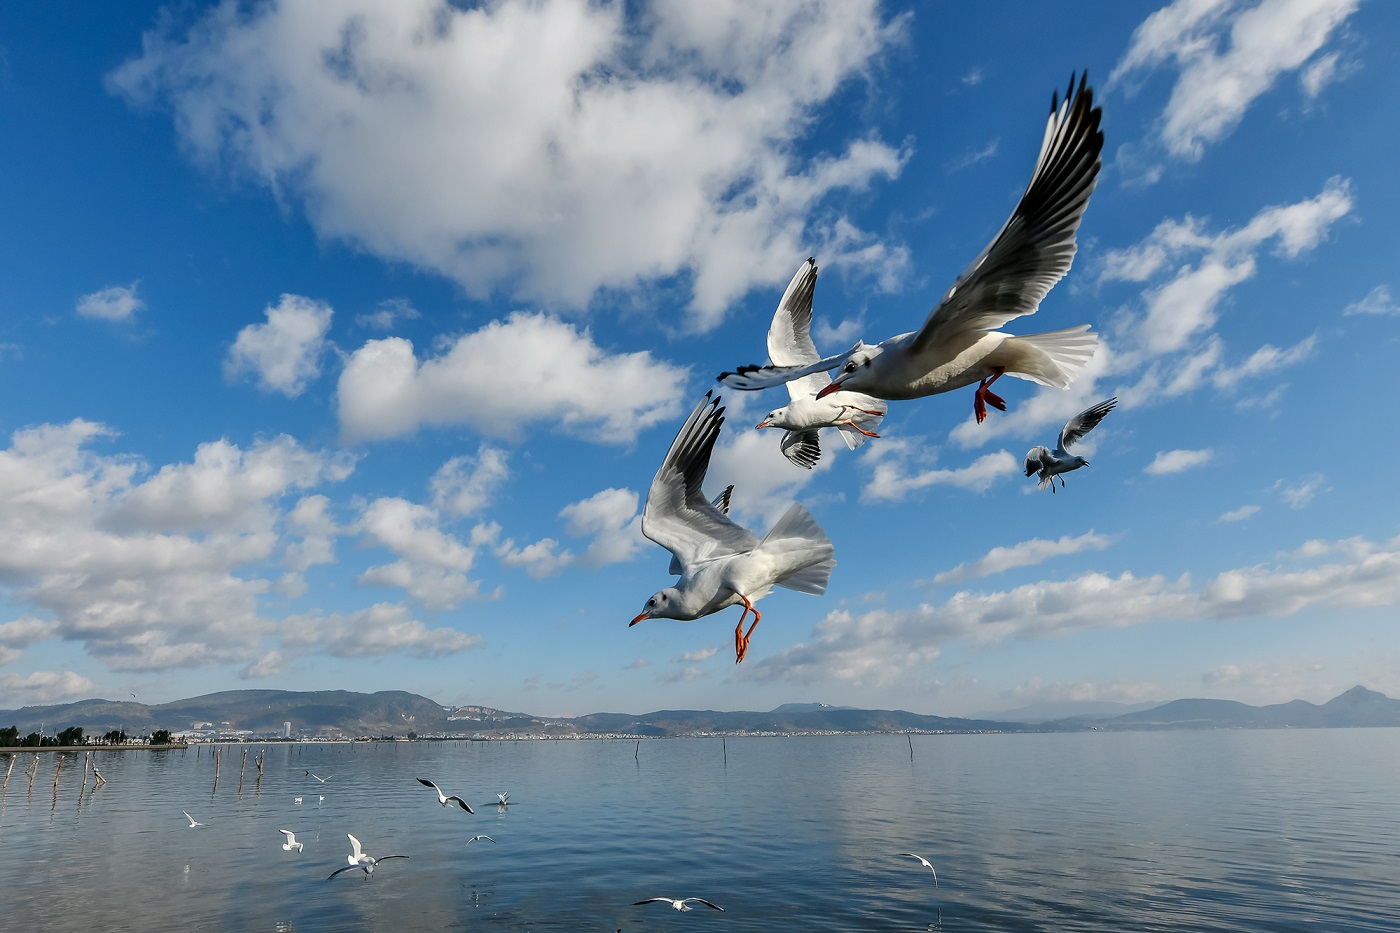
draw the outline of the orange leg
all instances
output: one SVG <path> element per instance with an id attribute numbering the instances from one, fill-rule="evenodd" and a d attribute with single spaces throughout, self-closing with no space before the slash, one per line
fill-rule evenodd
<path id="1" fill-rule="evenodd" d="M 761 617 L 759 612 L 746 597 L 741 594 L 740 598 L 742 599 L 745 607 L 735 631 L 736 645 L 736 664 L 742 662 L 746 654 L 750 638 Z M 749 611 L 753 611 L 754 619 L 747 632 L 743 634 L 743 621 Z"/>
<path id="2" fill-rule="evenodd" d="M 839 422 L 842 425 L 851 427 L 867 437 L 877 438 L 881 435 L 864 429 L 857 424 L 851 421 Z"/>
<path id="3" fill-rule="evenodd" d="M 1002 398 L 989 391 L 991 385 L 1004 374 L 1004 369 L 997 367 L 991 377 L 982 379 L 974 397 L 974 410 L 977 423 L 982 423 L 987 416 L 986 406 L 989 405 L 1002 411 L 1006 411 L 1006 403 Z"/>

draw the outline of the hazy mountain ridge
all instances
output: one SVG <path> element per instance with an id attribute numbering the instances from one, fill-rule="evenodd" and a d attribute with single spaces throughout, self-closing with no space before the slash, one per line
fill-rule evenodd
<path id="1" fill-rule="evenodd" d="M 1229 700 L 1183 698 L 1137 712 L 1107 717 L 1077 716 L 1037 723 L 924 715 L 902 710 L 870 710 L 813 703 L 785 704 L 769 711 L 662 710 L 641 714 L 600 712 L 577 717 L 543 717 L 474 705 L 447 708 L 425 697 L 403 691 L 382 692 L 249 690 L 229 691 L 153 705 L 93 698 L 72 703 L 0 711 L 0 726 L 16 725 L 22 735 L 41 729 L 50 736 L 70 726 L 81 726 L 90 736 L 121 728 L 133 736 L 163 728 L 179 735 L 209 723 L 213 728 L 273 735 L 287 722 L 293 723 L 293 734 L 392 735 L 500 735 L 504 734 L 665 736 L 704 733 L 1079 731 L 1226 728 L 1400 727 L 1400 700 L 1357 686 L 1321 705 L 1299 700 L 1259 707 Z"/>

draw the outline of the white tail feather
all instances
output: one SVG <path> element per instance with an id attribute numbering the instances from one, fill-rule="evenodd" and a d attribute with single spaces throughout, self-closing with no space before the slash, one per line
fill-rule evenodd
<path id="1" fill-rule="evenodd" d="M 759 549 L 783 541 L 782 551 L 798 568 L 776 583 L 785 588 L 815 595 L 824 594 L 832 570 L 835 565 L 834 548 L 826 534 L 803 505 L 794 502 L 759 544 Z M 794 542 L 805 546 L 794 547 Z"/>
<path id="2" fill-rule="evenodd" d="M 1007 367 L 1007 374 L 1017 376 L 1049 387 L 1066 388 L 1073 382 L 1095 353 L 1099 340 L 1099 336 L 1089 330 L 1090 325 L 1081 325 L 1073 328 L 1031 335 L 1010 337 L 1007 342 L 1015 342 L 1016 364 Z"/>

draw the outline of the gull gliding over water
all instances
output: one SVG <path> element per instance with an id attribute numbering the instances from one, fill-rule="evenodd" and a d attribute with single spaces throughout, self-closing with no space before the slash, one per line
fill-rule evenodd
<path id="1" fill-rule="evenodd" d="M 343 872 L 355 869 L 363 870 L 367 876 L 372 875 L 377 865 L 381 862 L 392 859 L 399 858 L 408 859 L 407 855 L 392 855 L 375 858 L 364 852 L 358 839 L 350 834 L 346 834 L 352 843 L 352 852 L 347 858 L 348 865 L 339 869 L 328 876 L 327 881 L 332 879 Z"/>
<path id="2" fill-rule="evenodd" d="M 189 828 L 193 828 L 205 826 L 206 824 L 195 820 L 188 812 L 182 811 L 183 814 L 189 822 Z"/>
<path id="3" fill-rule="evenodd" d="M 1053 452 L 1043 445 L 1032 448 L 1027 454 L 1024 466 L 1027 478 L 1039 472 L 1039 489 L 1048 487 L 1055 492 L 1055 478 L 1059 475 L 1061 487 L 1064 483 L 1062 474 L 1090 464 L 1083 457 L 1070 455 L 1066 449 L 1081 439 L 1101 421 L 1114 407 L 1117 401 L 1116 397 L 1095 405 L 1077 414 L 1066 423 L 1059 436 L 1056 448 Z"/>
<path id="4" fill-rule="evenodd" d="M 936 887 L 938 886 L 937 875 L 933 865 L 925 858 L 913 853 L 899 853 L 903 857 L 908 857 L 918 860 L 921 864 L 932 872 Z"/>
<path id="5" fill-rule="evenodd" d="M 304 849 L 304 844 L 297 841 L 294 832 L 283 829 L 277 831 L 285 836 L 286 840 L 281 847 L 284 851 L 294 851 L 300 852 Z"/>
<path id="6" fill-rule="evenodd" d="M 795 502 L 762 540 L 729 519 L 705 497 L 702 487 L 714 445 L 724 420 L 719 400 L 706 393 L 680 429 L 651 484 L 642 518 L 642 534 L 673 553 L 672 570 L 681 573 L 677 583 L 655 593 L 629 625 L 654 617 L 690 621 L 740 603 L 744 608 L 735 631 L 736 663 L 742 661 L 760 614 L 753 604 L 776 585 L 816 595 L 823 594 L 835 562 L 832 543 L 803 506 Z M 750 611 L 755 617 L 746 634 L 742 624 Z"/>
<path id="7" fill-rule="evenodd" d="M 445 807 L 450 803 L 455 801 L 461 808 L 470 814 L 475 812 L 467 803 L 465 800 L 456 795 L 444 795 L 440 788 L 434 782 L 421 778 L 417 778 L 419 783 L 432 788 L 436 791 L 440 804 Z"/>
<path id="8" fill-rule="evenodd" d="M 831 378 L 824 370 L 787 381 L 790 403 L 770 412 L 756 427 L 760 429 L 767 427 L 786 429 L 780 447 L 782 454 L 797 466 L 810 470 L 820 457 L 819 428 L 838 427 L 848 448 L 855 449 L 877 434 L 860 425 L 878 426 L 888 408 L 884 401 L 856 392 L 838 392 L 823 396 L 819 394 L 830 384 Z M 770 362 L 777 366 L 803 366 L 817 362 L 821 358 L 810 336 L 813 297 L 817 276 L 816 260 L 809 258 L 798 270 L 779 303 L 767 336 L 767 345 Z"/>
<path id="9" fill-rule="evenodd" d="M 887 400 L 913 399 L 978 383 L 973 408 L 979 423 L 985 418 L 987 404 L 1004 411 L 1006 403 L 989 388 L 1004 373 L 1062 389 L 1071 384 L 1096 350 L 1098 338 L 1086 325 L 1029 336 L 1014 336 L 996 329 L 1015 318 L 1034 313 L 1050 288 L 1068 272 L 1077 249 L 1076 235 L 1100 168 L 1103 134 L 1100 128 L 1101 110 L 1093 106 L 1092 92 L 1082 78 L 1076 93 L 1072 82 L 1063 105 L 1055 95 L 1038 160 L 1025 193 L 1000 232 L 954 283 L 918 329 L 869 346 L 860 340 L 850 351 L 802 366 L 743 367 L 720 375 L 720 382 L 738 389 L 762 389 L 821 371 L 838 370 L 833 382 L 816 394 L 819 399 L 839 391 L 856 391 Z"/>
<path id="10" fill-rule="evenodd" d="M 694 897 L 678 899 L 665 897 L 652 897 L 635 903 L 631 906 L 636 906 L 656 902 L 667 903 L 674 909 L 678 911 L 688 911 L 692 909 L 688 904 L 693 902 L 700 903 L 719 911 L 725 911 L 722 907 L 702 898 Z"/>

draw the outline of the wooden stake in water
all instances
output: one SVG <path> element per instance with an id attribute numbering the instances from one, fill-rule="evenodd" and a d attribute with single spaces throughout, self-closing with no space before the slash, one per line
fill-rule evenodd
<path id="1" fill-rule="evenodd" d="M 213 786 L 211 793 L 216 792 L 219 775 L 221 759 L 221 750 L 216 747 L 213 752 L 216 767 Z"/>
<path id="2" fill-rule="evenodd" d="M 63 766 L 65 760 L 64 756 L 60 754 L 58 757 L 58 764 L 53 785 L 56 792 L 59 779 Z"/>
<path id="3" fill-rule="evenodd" d="M 639 760 L 639 747 L 641 741 L 637 740 L 635 749 L 634 750 L 634 760 Z"/>
<path id="4" fill-rule="evenodd" d="M 0 785 L 0 792 L 3 792 L 7 787 L 16 757 L 11 754 L 9 767 L 7 770 L 3 785 Z"/>
<path id="5" fill-rule="evenodd" d="M 727 745 L 723 736 L 722 738 L 722 748 L 724 764 L 727 766 Z"/>
<path id="6" fill-rule="evenodd" d="M 28 791 L 32 796 L 33 785 L 38 772 L 40 755 L 36 752 L 30 775 L 30 779 Z"/>
<path id="7" fill-rule="evenodd" d="M 906 738 L 908 739 L 911 762 L 913 761 L 913 756 L 912 739 L 908 733 L 906 733 Z"/>

